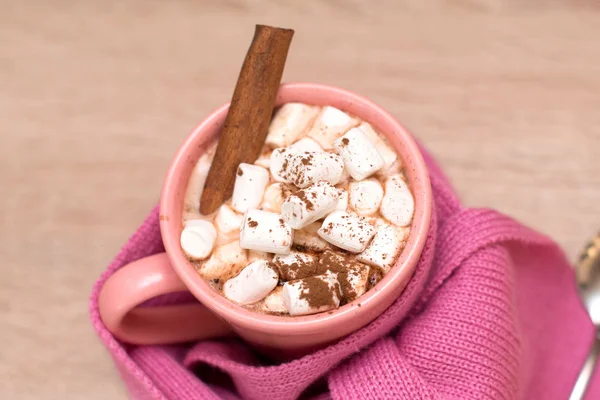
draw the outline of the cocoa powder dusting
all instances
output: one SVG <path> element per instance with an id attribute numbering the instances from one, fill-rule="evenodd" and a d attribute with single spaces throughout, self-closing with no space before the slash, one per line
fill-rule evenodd
<path id="1" fill-rule="evenodd" d="M 280 172 L 281 175 L 285 174 L 286 170 L 287 172 L 288 165 L 289 163 L 287 159 L 285 159 L 282 165 Z"/>
<path id="2" fill-rule="evenodd" d="M 258 226 L 258 222 L 253 220 L 249 218 L 248 219 L 248 225 L 250 228 L 254 228 Z"/>
<path id="3" fill-rule="evenodd" d="M 286 281 L 305 278 L 316 275 L 317 266 L 316 262 L 305 262 L 302 258 L 295 254 L 294 261 L 290 264 L 286 264 L 278 262 L 275 259 L 274 263 L 277 268 L 279 275 L 282 280 Z"/>
<path id="4" fill-rule="evenodd" d="M 242 176 L 243 174 L 243 172 L 241 168 L 239 167 L 238 166 L 237 174 L 238 176 Z"/>
<path id="5" fill-rule="evenodd" d="M 333 293 L 327 282 L 315 277 L 310 277 L 302 280 L 302 285 L 299 298 L 307 301 L 308 305 L 312 308 L 330 307 L 335 306 L 335 303 Z"/>
<path id="6" fill-rule="evenodd" d="M 351 284 L 352 277 L 360 275 L 360 271 L 365 267 L 363 265 L 355 261 L 351 256 L 340 253 L 337 253 L 330 250 L 326 250 L 320 256 L 317 267 L 317 274 L 321 275 L 329 271 L 337 274 L 340 287 L 339 286 L 341 304 L 344 304 L 355 299 L 357 294 Z"/>
<path id="7" fill-rule="evenodd" d="M 311 166 L 312 164 L 312 155 L 309 155 L 309 156 L 301 158 L 301 163 L 305 166 Z"/>
<path id="8" fill-rule="evenodd" d="M 314 203 L 310 200 L 308 198 L 304 190 L 301 190 L 297 192 L 296 195 L 300 200 L 302 202 L 306 205 L 306 209 L 309 211 L 315 210 L 314 209 Z"/>
<path id="9" fill-rule="evenodd" d="M 316 273 L 320 275 L 324 274 L 328 271 L 335 273 L 340 273 L 346 271 L 345 257 L 340 254 L 330 250 L 325 250 L 321 255 L 318 261 L 318 265 Z"/>

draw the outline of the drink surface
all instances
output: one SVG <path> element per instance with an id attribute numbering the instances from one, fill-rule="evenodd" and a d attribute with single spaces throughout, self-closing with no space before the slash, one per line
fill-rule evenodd
<path id="1" fill-rule="evenodd" d="M 414 211 L 414 200 L 403 170 L 402 161 L 386 138 L 367 122 L 329 106 L 321 107 L 297 103 L 286 103 L 275 112 L 262 153 L 255 164 L 239 164 L 232 197 L 213 214 L 204 216 L 199 211 L 199 201 L 216 145 L 212 145 L 196 164 L 188 185 L 183 206 L 183 228 L 180 239 L 183 252 L 199 273 L 213 288 L 232 301 L 256 312 L 295 316 L 330 311 L 358 298 L 373 287 L 394 265 L 405 245 Z"/>

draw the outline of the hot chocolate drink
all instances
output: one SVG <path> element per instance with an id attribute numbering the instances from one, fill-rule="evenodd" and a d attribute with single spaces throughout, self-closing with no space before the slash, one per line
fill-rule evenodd
<path id="1" fill-rule="evenodd" d="M 233 302 L 257 312 L 281 315 L 299 316 L 329 311 L 357 299 L 376 284 L 395 264 L 408 236 L 414 211 L 414 200 L 403 171 L 402 161 L 384 136 L 376 131 L 369 123 L 330 106 L 320 107 L 298 103 L 286 103 L 275 112 L 262 153 L 255 164 L 239 164 L 232 197 L 213 214 L 204 216 L 199 211 L 199 201 L 216 146 L 211 146 L 197 163 L 189 182 L 183 207 L 183 227 L 180 240 L 182 250 L 201 276 L 216 290 Z"/>

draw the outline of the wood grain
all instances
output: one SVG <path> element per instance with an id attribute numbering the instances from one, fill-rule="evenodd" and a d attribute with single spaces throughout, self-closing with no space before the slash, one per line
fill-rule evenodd
<path id="1" fill-rule="evenodd" d="M 61 0 L 17 2 L 0 0 L 0 115 L 2 142 L 0 149 L 0 248 L 2 275 L 0 282 L 0 338 L 3 344 L 0 366 L 0 399 L 125 399 L 125 392 L 105 350 L 88 323 L 87 304 L 92 283 L 156 201 L 169 160 L 188 133 L 208 112 L 229 100 L 247 42 L 257 23 L 295 28 L 296 33 L 284 76 L 284 81 L 314 81 L 337 85 L 368 96 L 397 116 L 438 159 L 467 205 L 495 207 L 554 237 L 572 258 L 584 240 L 600 228 L 600 178 L 597 153 L 600 146 L 600 9 L 597 1 L 437 0 L 386 1 L 370 2 L 366 0 L 281 2 L 272 0 L 174 1 L 130 0 L 126 2 Z"/>

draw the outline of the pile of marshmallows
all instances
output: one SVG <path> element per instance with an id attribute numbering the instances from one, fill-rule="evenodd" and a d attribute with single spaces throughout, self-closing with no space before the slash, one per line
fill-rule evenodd
<path id="1" fill-rule="evenodd" d="M 272 260 L 277 265 L 314 261 L 312 253 L 291 251 L 293 243 L 317 252 L 337 247 L 353 254 L 360 263 L 381 269 L 384 274 L 392 267 L 404 243 L 414 211 L 414 199 L 398 168 L 399 161 L 395 152 L 370 126 L 333 107 L 318 107 L 297 103 L 287 103 L 278 110 L 270 126 L 266 144 L 275 150 L 263 154 L 254 165 L 243 163 L 239 165 L 230 203 L 222 205 L 214 217 L 214 223 L 205 219 L 186 220 L 180 239 L 182 250 L 193 260 L 207 260 L 200 266 L 200 273 L 207 279 L 228 278 L 223 286 L 223 295 L 240 305 L 250 305 L 263 300 L 264 311 L 302 315 L 315 313 L 339 306 L 339 299 L 327 307 L 313 307 L 306 298 L 301 279 L 287 281 L 282 287 L 278 286 L 280 275 L 268 260 L 271 252 L 275 254 Z M 360 296 L 366 289 L 368 277 L 364 273 L 359 282 L 354 278 L 355 292 Z M 220 235 L 236 236 L 240 239 L 213 249 Z M 314 277 L 335 287 L 335 274 L 329 273 Z M 384 186 L 374 176 L 378 171 Z"/>

